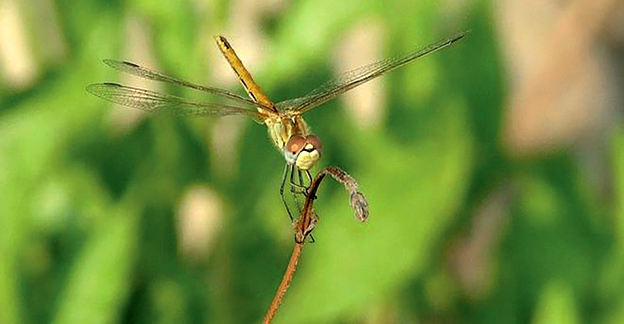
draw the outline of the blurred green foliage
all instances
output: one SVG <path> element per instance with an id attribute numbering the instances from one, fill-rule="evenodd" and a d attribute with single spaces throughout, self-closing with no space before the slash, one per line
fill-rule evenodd
<path id="1" fill-rule="evenodd" d="M 331 76 L 332 49 L 351 26 L 371 20 L 383 23 L 385 55 L 394 55 L 471 28 L 472 32 L 463 42 L 384 77 L 388 91 L 386 116 L 377 130 L 358 127 L 336 99 L 306 116 L 325 146 L 323 165 L 337 165 L 355 177 L 370 201 L 371 218 L 363 227 L 354 220 L 341 187 L 327 183 L 321 190 L 316 207 L 321 219 L 315 234 L 317 242 L 306 246 L 299 270 L 276 319 L 282 323 L 378 322 L 571 323 L 624 323 L 624 130 L 614 131 L 606 155 L 612 162 L 610 192 L 594 185 L 580 167 L 573 148 L 534 158 L 514 161 L 503 153 L 500 136 L 506 85 L 489 4 L 485 1 L 464 9 L 461 23 L 450 24 L 438 2 L 395 1 L 391 2 L 319 0 L 286 2 L 280 10 L 264 12 L 257 31 L 268 39 L 263 70 L 251 67 L 256 79 L 275 100 L 301 95 Z M 116 74 L 101 63 L 101 58 L 123 58 L 132 18 L 146 21 L 154 58 L 163 72 L 190 80 L 201 80 L 213 66 L 226 64 L 219 55 L 205 60 L 210 34 L 228 35 L 237 4 L 225 1 L 202 3 L 195 1 L 58 1 L 54 2 L 67 50 L 63 59 L 53 65 L 46 63 L 46 43 L 33 41 L 34 59 L 44 74 L 29 88 L 18 91 L 0 90 L 0 323 L 184 323 L 193 322 L 244 323 L 260 321 L 275 291 L 292 247 L 291 230 L 277 193 L 283 162 L 267 139 L 264 127 L 248 122 L 244 128 L 232 177 L 223 175 L 213 163 L 220 157 L 206 146 L 214 120 L 177 118 L 163 115 L 148 116 L 126 133 L 111 132 L 110 105 L 83 91 L 88 83 L 116 80 Z M 486 278 L 483 292 L 475 294 L 462 285 L 451 265 L 452 247 L 470 233 L 474 216 L 493 193 L 503 191 L 508 199 L 497 238 L 479 270 Z M 197 184 L 208 186 L 224 201 L 222 224 L 206 256 L 197 262 L 182 257 L 176 215 L 184 193 Z M 42 26 L 33 3 L 18 3 L 28 26 Z"/>

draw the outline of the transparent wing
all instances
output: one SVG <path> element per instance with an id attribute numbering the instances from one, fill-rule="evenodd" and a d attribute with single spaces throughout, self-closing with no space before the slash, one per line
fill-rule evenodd
<path id="1" fill-rule="evenodd" d="M 434 43 L 401 56 L 387 59 L 370 64 L 345 73 L 337 78 L 322 85 L 303 97 L 293 99 L 280 102 L 275 105 L 282 111 L 296 111 L 302 113 L 310 110 L 362 84 L 380 76 L 390 71 L 405 65 L 417 59 L 445 48 L 460 40 L 467 35 L 468 32 L 463 32 L 453 37 Z"/>
<path id="2" fill-rule="evenodd" d="M 254 110 L 219 104 L 197 102 L 191 101 L 178 97 L 164 94 L 148 90 L 121 85 L 116 83 L 98 83 L 87 86 L 86 90 L 92 94 L 108 101 L 125 106 L 150 112 L 167 111 L 179 115 L 213 116 L 244 115 L 249 116 L 259 121 L 265 120 L 265 115 L 259 112 Z"/>
<path id="3" fill-rule="evenodd" d="M 109 66 L 119 71 L 137 76 L 145 79 L 162 82 L 170 83 L 205 92 L 218 96 L 230 99 L 257 107 L 264 110 L 271 110 L 264 106 L 249 99 L 240 96 L 227 90 L 211 87 L 204 86 L 172 77 L 163 74 L 138 65 L 130 62 L 106 59 L 102 61 Z"/>

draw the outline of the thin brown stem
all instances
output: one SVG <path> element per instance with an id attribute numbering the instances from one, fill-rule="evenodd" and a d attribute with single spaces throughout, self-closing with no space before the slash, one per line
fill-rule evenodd
<path id="1" fill-rule="evenodd" d="M 295 272 L 303 247 L 303 243 L 295 243 L 295 245 L 292 253 L 290 259 L 287 269 L 277 290 L 276 294 L 265 316 L 263 323 L 271 323 L 276 313 L 291 282 Z"/>
<path id="2" fill-rule="evenodd" d="M 295 222 L 295 244 L 290 259 L 289 263 L 274 297 L 264 318 L 263 323 L 271 323 L 289 287 L 297 267 L 305 241 L 315 228 L 318 219 L 313 209 L 313 205 L 316 198 L 316 194 L 320 185 L 326 174 L 330 175 L 337 181 L 341 183 L 350 194 L 350 204 L 354 210 L 356 218 L 363 222 L 368 218 L 368 204 L 363 194 L 359 191 L 357 182 L 352 177 L 342 170 L 336 167 L 329 167 L 319 172 L 310 186 L 307 193 L 301 213 L 301 217 Z"/>

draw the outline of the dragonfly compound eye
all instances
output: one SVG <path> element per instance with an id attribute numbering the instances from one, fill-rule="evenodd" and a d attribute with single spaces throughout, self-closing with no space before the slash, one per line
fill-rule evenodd
<path id="1" fill-rule="evenodd" d="M 307 145 L 311 145 L 315 150 L 319 152 L 319 155 L 322 151 L 322 145 L 318 137 L 314 135 L 309 135 L 306 137 L 306 141 Z"/>
<path id="2" fill-rule="evenodd" d="M 306 143 L 306 139 L 302 136 L 298 135 L 295 135 L 290 137 L 286 145 L 285 146 L 284 150 L 291 154 L 297 155 L 295 154 L 297 154 L 302 150 Z"/>
<path id="3" fill-rule="evenodd" d="M 286 160 L 289 165 L 295 164 L 297 158 L 300 153 L 304 147 L 306 143 L 305 137 L 299 135 L 291 136 L 283 148 L 283 153 Z"/>

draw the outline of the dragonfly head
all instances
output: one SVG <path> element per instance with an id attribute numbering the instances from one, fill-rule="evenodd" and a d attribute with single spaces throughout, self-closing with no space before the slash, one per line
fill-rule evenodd
<path id="1" fill-rule="evenodd" d="M 283 149 L 285 159 L 289 165 L 295 165 L 302 170 L 307 170 L 314 166 L 321 156 L 322 146 L 319 139 L 314 135 L 300 136 L 302 135 L 292 135 L 289 139 Z"/>

